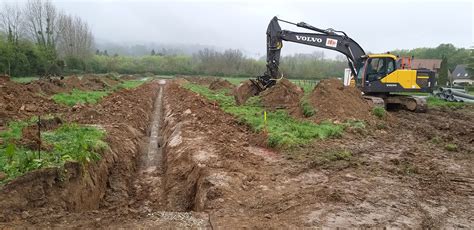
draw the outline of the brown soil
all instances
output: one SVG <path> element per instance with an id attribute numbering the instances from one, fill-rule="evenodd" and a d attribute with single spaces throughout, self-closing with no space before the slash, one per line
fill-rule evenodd
<path id="1" fill-rule="evenodd" d="M 335 79 L 326 79 L 320 81 L 315 87 L 311 93 L 309 98 L 310 102 L 316 110 L 315 120 L 320 121 L 325 120 L 340 121 L 351 120 L 349 119 L 372 121 L 374 117 L 371 112 L 371 107 L 362 96 L 362 94 L 356 87 L 344 87 L 342 81 Z"/>
<path id="2" fill-rule="evenodd" d="M 275 85 L 261 93 L 260 96 L 263 105 L 268 108 L 272 110 L 282 108 L 287 109 L 290 111 L 299 110 L 300 105 L 300 101 L 304 94 L 303 90 L 299 87 L 292 83 L 288 79 L 284 78 L 279 80 Z"/>
<path id="3" fill-rule="evenodd" d="M 211 82 L 209 88 L 209 89 L 214 90 L 218 90 L 227 89 L 232 90 L 234 87 L 234 85 L 228 81 L 224 79 L 218 78 Z"/>
<path id="4" fill-rule="evenodd" d="M 216 77 L 202 76 L 186 76 L 178 75 L 177 77 L 186 79 L 188 81 L 192 83 L 209 86 L 210 84 L 216 80 Z"/>
<path id="5" fill-rule="evenodd" d="M 5 82 L 10 81 L 10 79 L 9 75 L 4 75 L 0 74 L 0 84 Z"/>
<path id="6" fill-rule="evenodd" d="M 123 80 L 136 80 L 140 79 L 140 77 L 133 75 L 124 75 L 120 76 L 120 79 Z"/>
<path id="7" fill-rule="evenodd" d="M 136 161 L 141 144 L 141 139 L 145 136 L 151 112 L 153 108 L 153 101 L 157 94 L 157 83 L 149 83 L 132 90 L 111 95 L 97 105 L 82 108 L 82 110 L 65 115 L 69 122 L 75 122 L 93 124 L 107 131 L 107 142 L 111 148 L 102 153 L 101 161 L 91 164 L 85 168 L 76 163 L 66 164 L 65 169 L 47 168 L 28 173 L 0 187 L 0 222 L 7 221 L 13 226 L 25 225 L 30 226 L 41 223 L 47 226 L 53 221 L 71 211 L 83 211 L 106 207 L 112 202 L 114 206 L 122 205 L 124 195 L 128 196 L 129 190 L 128 186 L 132 179 L 135 169 Z M 25 129 L 25 139 L 29 141 L 35 140 L 37 126 L 30 126 Z M 105 111 L 93 120 L 83 115 L 86 109 Z M 54 119 L 52 121 L 44 123 L 45 128 L 51 128 L 59 121 Z"/>
<path id="8" fill-rule="evenodd" d="M 245 103 L 250 97 L 255 96 L 258 94 L 258 90 L 250 80 L 246 80 L 246 81 L 240 83 L 238 86 L 234 88 L 233 93 L 236 104 L 239 105 L 245 104 Z"/>
<path id="9" fill-rule="evenodd" d="M 52 113 L 58 113 L 67 110 L 66 106 L 59 105 L 50 99 L 36 92 L 32 92 L 30 86 L 10 81 L 0 86 L 0 121 L 6 122 L 8 120 L 25 119 L 34 116 Z"/>
<path id="10" fill-rule="evenodd" d="M 341 138 L 317 140 L 306 146 L 278 151 L 263 148 L 254 140 L 262 140 L 261 136 L 254 133 L 232 116 L 224 112 L 215 104 L 171 82 L 164 86 L 161 134 L 148 141 L 163 151 L 150 159 L 142 149 L 152 114 L 160 116 L 160 111 L 153 112 L 153 98 L 157 97 L 159 86 L 154 83 L 146 84 L 133 91 L 123 91 L 109 96 L 99 105 L 82 107 L 69 117 L 73 121 L 98 124 L 108 132 L 107 141 L 112 149 L 105 152 L 101 161 L 95 165 L 90 166 L 87 173 L 82 172 L 80 167 L 66 166 L 68 173 L 63 176 L 64 185 L 57 181 L 59 173 L 52 171 L 32 173 L 7 186 L 14 190 L 0 189 L 0 207 L 3 213 L 0 227 L 110 228 L 280 228 L 288 229 L 321 227 L 330 228 L 473 228 L 472 196 L 474 191 L 474 172 L 472 166 L 474 159 L 474 106 L 456 111 L 433 109 L 424 114 L 401 111 L 392 113 L 400 122 L 384 126 L 348 129 Z M 11 206 L 13 201 L 24 206 Z"/>

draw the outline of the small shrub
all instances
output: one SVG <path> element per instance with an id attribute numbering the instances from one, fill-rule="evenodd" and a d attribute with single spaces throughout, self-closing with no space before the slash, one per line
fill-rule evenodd
<path id="1" fill-rule="evenodd" d="M 373 115 L 374 115 L 379 118 L 383 118 L 385 116 L 386 112 L 385 108 L 379 106 L 375 106 L 377 107 L 374 107 L 372 111 Z"/>
<path id="2" fill-rule="evenodd" d="M 455 144 L 449 143 L 445 145 L 445 149 L 448 151 L 456 151 L 458 150 L 458 146 Z"/>
<path id="3" fill-rule="evenodd" d="M 343 160 L 348 161 L 352 157 L 352 153 L 348 150 L 344 149 L 339 149 L 341 150 L 333 150 L 328 152 L 324 154 L 324 158 L 330 161 L 336 161 Z"/>
<path id="4" fill-rule="evenodd" d="M 316 111 L 314 107 L 309 103 L 307 99 L 303 99 L 301 103 L 302 110 L 305 117 L 310 117 L 314 115 L 315 115 Z"/>

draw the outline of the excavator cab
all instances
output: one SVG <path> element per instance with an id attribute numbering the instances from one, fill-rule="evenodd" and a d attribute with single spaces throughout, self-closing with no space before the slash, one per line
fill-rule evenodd
<path id="1" fill-rule="evenodd" d="M 402 68 L 401 63 L 395 55 L 389 54 L 376 54 L 372 55 L 365 55 L 363 65 L 358 72 L 358 85 L 365 94 L 385 94 L 401 92 L 432 92 L 435 82 L 434 72 L 424 69 L 418 70 L 414 69 Z"/>

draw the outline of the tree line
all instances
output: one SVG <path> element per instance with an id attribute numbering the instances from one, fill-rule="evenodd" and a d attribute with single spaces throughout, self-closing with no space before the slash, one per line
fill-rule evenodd
<path id="1" fill-rule="evenodd" d="M 66 66 L 76 68 L 85 59 L 92 57 L 91 51 L 94 43 L 91 31 L 87 23 L 80 18 L 65 13 L 60 11 L 54 6 L 50 0 L 28 0 L 25 4 L 20 7 L 17 3 L 8 3 L 4 2 L 0 9 L 0 71 L 13 76 L 60 74 Z"/>
<path id="2" fill-rule="evenodd" d="M 258 59 L 248 58 L 240 50 L 232 49 L 221 51 L 201 47 L 192 54 L 185 54 L 174 48 L 168 49 L 160 48 L 148 50 L 147 55 L 135 56 L 123 56 L 114 51 L 110 53 L 105 49 L 96 48 L 90 26 L 80 18 L 58 10 L 50 0 L 29 0 L 24 4 L 20 6 L 16 3 L 3 3 L 0 7 L 0 73 L 5 73 L 12 76 L 65 75 L 69 74 L 117 72 L 123 74 L 145 73 L 162 74 L 180 74 L 252 77 L 263 74 L 266 68 L 265 57 Z M 320 79 L 330 77 L 342 77 L 348 61 L 340 56 L 334 59 L 325 59 L 322 51 L 309 54 L 297 54 L 281 57 L 280 71 L 288 78 L 313 79 Z M 434 48 L 420 48 L 409 50 L 395 50 L 391 52 L 403 56 L 413 56 L 417 58 L 435 58 L 443 60 L 443 73 L 448 69 L 453 70 L 456 65 L 469 63 L 473 68 L 471 52 L 467 49 L 455 47 L 451 44 L 442 44 Z M 146 49 L 146 46 L 140 46 L 139 49 Z"/>

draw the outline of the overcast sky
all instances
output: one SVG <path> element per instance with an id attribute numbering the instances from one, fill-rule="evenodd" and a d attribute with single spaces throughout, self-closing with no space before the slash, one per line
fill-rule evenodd
<path id="1" fill-rule="evenodd" d="M 421 47 L 434 47 L 442 43 L 452 43 L 459 47 L 469 47 L 473 45 L 473 15 L 474 7 L 471 1 L 357 1 L 277 1 L 273 0 L 261 1 L 238 0 L 232 1 L 176 1 L 74 0 L 52 0 L 57 7 L 69 13 L 77 15 L 86 20 L 91 26 L 96 39 L 102 41 L 138 43 L 145 42 L 184 44 L 198 44 L 215 46 L 221 48 L 236 48 L 241 49 L 252 55 L 265 55 L 265 33 L 268 22 L 274 16 L 296 22 L 303 21 L 320 28 L 332 28 L 344 31 L 367 51 L 374 52 L 384 52 L 388 50 Z M 321 51 L 321 49 L 300 45 L 285 43 L 284 53 Z M 296 27 L 282 24 L 282 28 L 299 31 Z"/>

